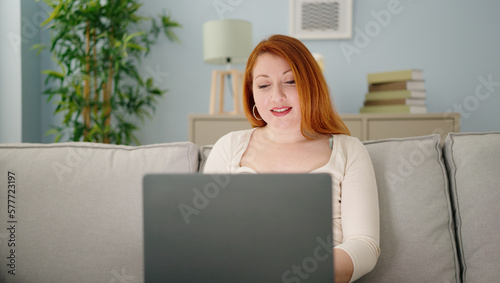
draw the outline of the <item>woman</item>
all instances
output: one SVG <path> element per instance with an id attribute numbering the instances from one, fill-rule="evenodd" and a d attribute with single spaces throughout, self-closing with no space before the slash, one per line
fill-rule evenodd
<path id="1" fill-rule="evenodd" d="M 253 129 L 229 133 L 221 138 L 214 146 L 205 165 L 204 173 L 328 173 L 332 175 L 334 208 L 333 215 L 334 263 L 335 282 L 352 282 L 373 269 L 380 253 L 379 246 L 379 218 L 377 189 L 371 160 L 364 146 L 358 139 L 351 137 L 349 131 L 335 111 L 331 102 L 327 85 L 319 67 L 310 52 L 299 40 L 284 35 L 274 35 L 258 44 L 250 56 L 245 70 L 243 98 L 245 114 L 252 125 Z"/>

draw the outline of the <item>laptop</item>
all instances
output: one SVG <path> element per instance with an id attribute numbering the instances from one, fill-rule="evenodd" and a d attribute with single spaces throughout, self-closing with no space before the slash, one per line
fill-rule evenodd
<path id="1" fill-rule="evenodd" d="M 333 282 L 332 196 L 331 176 L 327 174 L 240 174 L 236 175 L 200 174 L 153 174 L 144 176 L 143 185 L 144 225 L 144 264 L 145 282 Z"/>

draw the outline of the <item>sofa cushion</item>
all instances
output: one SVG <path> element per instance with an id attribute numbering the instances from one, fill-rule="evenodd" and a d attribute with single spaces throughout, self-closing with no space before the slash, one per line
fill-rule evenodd
<path id="1" fill-rule="evenodd" d="M 500 182 L 500 133 L 452 133 L 447 136 L 444 146 L 445 158 L 448 167 L 452 198 L 454 205 L 454 213 L 457 229 L 458 246 L 463 270 L 462 274 L 464 282 L 498 282 L 500 275 Z"/>
<path id="2" fill-rule="evenodd" d="M 380 242 L 381 254 L 373 271 L 359 279 L 359 282 L 459 282 L 459 264 L 455 246 L 452 213 L 445 167 L 442 158 L 439 135 L 431 135 L 422 137 L 368 141 L 364 143 L 371 157 L 376 175 L 379 196 L 380 216 Z"/>
<path id="3" fill-rule="evenodd" d="M 200 162 L 199 168 L 199 172 L 203 172 L 206 162 L 211 151 L 213 147 L 213 145 L 206 145 L 200 147 L 200 159 L 199 164 Z"/>
<path id="4" fill-rule="evenodd" d="M 86 143 L 62 143 L 58 144 L 6 144 L 0 145 L 0 237 L 0 253 L 2 257 L 0 268 L 0 282 L 124 282 L 143 282 L 143 245 L 142 178 L 145 173 L 196 172 L 198 168 L 198 147 L 190 143 L 174 143 L 132 147 Z"/>

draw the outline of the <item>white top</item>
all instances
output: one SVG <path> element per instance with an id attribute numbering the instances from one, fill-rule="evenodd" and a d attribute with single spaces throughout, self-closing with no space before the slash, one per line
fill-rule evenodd
<path id="1" fill-rule="evenodd" d="M 380 253 L 379 244 L 379 213 L 378 196 L 374 171 L 369 154 L 363 144 L 356 138 L 344 135 L 333 135 L 333 149 L 328 163 L 323 166 L 308 173 L 329 173 L 332 177 L 333 201 L 333 234 L 334 246 L 348 252 L 354 264 L 354 271 L 350 281 L 356 280 L 373 269 Z M 241 159 L 248 145 L 254 129 L 232 132 L 219 139 L 213 147 L 205 165 L 204 173 L 222 174 L 253 173 L 258 173 L 251 168 L 239 166 Z"/>

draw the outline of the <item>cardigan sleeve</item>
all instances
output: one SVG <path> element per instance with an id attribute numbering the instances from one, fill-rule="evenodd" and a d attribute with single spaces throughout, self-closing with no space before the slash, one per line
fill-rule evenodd
<path id="1" fill-rule="evenodd" d="M 372 163 L 368 152 L 362 143 L 356 139 L 351 144 L 346 157 L 346 165 L 343 179 L 341 183 L 341 213 L 343 237 L 342 244 L 335 247 L 342 249 L 348 253 L 353 261 L 354 269 L 350 282 L 352 282 L 356 280 L 373 269 L 380 253 L 379 244 L 379 209 L 377 188 L 375 176 Z"/>
<path id="2" fill-rule="evenodd" d="M 220 174 L 231 173 L 231 166 L 232 158 L 231 147 L 232 142 L 229 134 L 222 137 L 214 144 L 206 162 L 203 173 L 210 174 Z"/>

